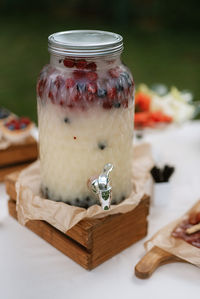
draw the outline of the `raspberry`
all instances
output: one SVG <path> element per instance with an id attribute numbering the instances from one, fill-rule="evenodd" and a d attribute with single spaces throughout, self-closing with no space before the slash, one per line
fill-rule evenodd
<path id="1" fill-rule="evenodd" d="M 110 101 L 105 101 L 103 104 L 103 108 L 106 109 L 111 109 L 112 107 L 112 103 L 108 102 Z"/>
<path id="2" fill-rule="evenodd" d="M 98 77 L 98 75 L 94 72 L 87 72 L 86 74 L 87 78 L 91 81 L 96 81 Z"/>
<path id="3" fill-rule="evenodd" d="M 21 117 L 20 119 L 20 123 L 28 125 L 29 123 L 30 125 L 30 119 L 26 117 Z"/>
<path id="4" fill-rule="evenodd" d="M 77 60 L 76 63 L 76 67 L 79 69 L 85 69 L 87 65 L 87 64 L 86 60 L 82 59 L 83 60 Z"/>
<path id="5" fill-rule="evenodd" d="M 119 70 L 116 68 L 112 68 L 114 69 L 111 69 L 108 71 L 109 75 L 113 78 L 118 78 L 120 74 L 119 75 Z"/>
<path id="6" fill-rule="evenodd" d="M 91 71 L 96 71 L 97 65 L 96 67 L 96 63 L 92 62 L 90 64 L 89 62 L 86 66 L 86 69 L 93 70 Z"/>
<path id="7" fill-rule="evenodd" d="M 67 89 L 71 88 L 75 85 L 75 81 L 71 78 L 68 78 L 67 80 L 66 78 L 65 85 Z"/>
<path id="8" fill-rule="evenodd" d="M 59 104 L 62 106 L 64 106 L 64 101 L 62 100 L 60 100 Z"/>
<path id="9" fill-rule="evenodd" d="M 16 130 L 19 130 L 20 129 L 20 125 L 19 122 L 16 122 L 15 127 Z"/>
<path id="10" fill-rule="evenodd" d="M 95 94 L 89 93 L 87 93 L 86 96 L 86 100 L 89 102 L 94 102 L 96 98 Z"/>
<path id="11" fill-rule="evenodd" d="M 95 94 L 97 91 L 97 84 L 93 82 L 89 83 L 87 85 L 87 91 L 90 93 Z"/>
<path id="12" fill-rule="evenodd" d="M 72 68 L 75 64 L 75 63 L 74 59 L 71 59 L 65 58 L 63 62 L 63 63 L 65 67 Z"/>
<path id="13" fill-rule="evenodd" d="M 46 83 L 46 78 L 44 81 L 43 79 L 39 81 L 37 87 L 37 93 L 40 98 L 42 97 Z"/>
<path id="14" fill-rule="evenodd" d="M 56 84 L 57 89 L 58 89 L 64 85 L 64 81 L 62 77 L 61 76 L 57 76 L 55 81 L 54 82 L 55 86 Z"/>
<path id="15" fill-rule="evenodd" d="M 77 91 L 76 93 L 72 94 L 71 98 L 72 102 L 79 102 L 81 100 L 81 96 L 80 92 Z"/>
<path id="16" fill-rule="evenodd" d="M 54 102 L 54 97 L 52 92 L 50 91 L 49 90 L 48 97 L 52 100 L 50 101 Z"/>
<path id="17" fill-rule="evenodd" d="M 85 77 L 86 74 L 85 71 L 79 70 L 75 70 L 73 73 L 74 78 L 77 80 L 82 78 Z"/>
<path id="18" fill-rule="evenodd" d="M 107 90 L 109 91 L 107 92 L 108 96 L 110 99 L 114 99 L 116 97 L 117 91 L 115 87 L 113 87 Z"/>
<path id="19" fill-rule="evenodd" d="M 122 104 L 124 108 L 128 108 L 128 99 L 125 99 L 122 103 Z"/>

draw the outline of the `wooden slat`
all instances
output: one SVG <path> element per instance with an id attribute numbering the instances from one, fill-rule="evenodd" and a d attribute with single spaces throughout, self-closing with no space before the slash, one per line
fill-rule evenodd
<path id="1" fill-rule="evenodd" d="M 37 142 L 36 142 L 34 138 L 30 136 L 31 137 L 28 137 L 24 143 L 20 144 L 12 145 L 6 149 L 2 150 L 0 150 L 0 167 L 4 167 L 6 166 L 24 162 L 31 161 L 35 160 L 37 158 L 38 154 Z"/>
<path id="2" fill-rule="evenodd" d="M 30 221 L 26 224 L 27 228 L 28 228 L 46 241 L 63 253 L 79 264 L 86 269 L 89 269 L 89 265 L 91 264 L 91 253 L 89 252 L 83 247 L 78 244 L 74 241 L 69 238 L 64 234 L 44 221 L 37 220 L 37 221 L 33 220 L 35 221 Z M 8 205 L 9 210 L 9 214 L 16 219 L 17 219 L 16 207 L 16 202 L 13 200 L 9 200 Z"/>
<path id="3" fill-rule="evenodd" d="M 92 238 L 93 238 L 92 262 L 92 267 L 95 267 L 112 257 L 123 250 L 141 239 L 146 236 L 147 232 L 147 216 L 149 212 L 149 202 L 150 198 L 148 196 L 144 196 L 139 205 L 133 210 L 127 213 L 123 214 L 119 214 L 107 217 L 103 219 L 101 225 L 97 226 L 93 232 Z"/>
<path id="4" fill-rule="evenodd" d="M 84 219 L 71 229 L 66 232 L 67 235 L 88 249 L 92 248 L 91 237 L 91 233 L 95 225 L 99 223 L 100 219 Z M 9 196 L 12 200 L 16 200 L 16 195 L 15 184 L 20 172 L 15 172 L 8 175 L 5 180 L 6 191 Z"/>

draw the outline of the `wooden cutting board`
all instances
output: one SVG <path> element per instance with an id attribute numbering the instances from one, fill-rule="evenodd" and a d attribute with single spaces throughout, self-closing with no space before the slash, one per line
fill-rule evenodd
<path id="1" fill-rule="evenodd" d="M 147 252 L 145 256 L 141 259 L 135 267 L 135 274 L 138 278 L 145 279 L 150 277 L 156 269 L 162 265 L 163 265 L 175 262 L 186 262 L 186 261 L 177 257 L 172 254 L 167 252 L 160 248 L 156 246 L 154 246 L 151 250 Z"/>

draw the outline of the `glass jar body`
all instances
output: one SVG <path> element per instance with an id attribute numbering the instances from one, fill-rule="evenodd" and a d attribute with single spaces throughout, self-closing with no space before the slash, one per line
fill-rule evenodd
<path id="1" fill-rule="evenodd" d="M 112 186 L 112 204 L 117 204 L 127 197 L 132 189 L 132 151 L 133 129 L 134 99 L 134 85 L 131 73 L 122 63 L 118 54 L 94 58 L 74 58 L 51 55 L 50 64 L 44 67 L 40 74 L 37 85 L 39 140 L 39 144 L 41 167 L 42 191 L 47 198 L 86 208 L 99 202 L 87 187 L 87 183 L 90 178 L 101 173 L 106 163 L 112 163 L 114 167 L 111 174 Z"/>

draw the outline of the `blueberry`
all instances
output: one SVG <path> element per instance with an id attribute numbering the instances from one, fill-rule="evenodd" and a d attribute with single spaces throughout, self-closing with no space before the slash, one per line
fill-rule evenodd
<path id="1" fill-rule="evenodd" d="M 59 59 L 59 63 L 63 62 L 62 61 L 62 59 Z"/>
<path id="2" fill-rule="evenodd" d="M 130 78 L 130 75 L 126 72 L 124 72 L 119 75 L 125 78 L 128 79 Z"/>
<path id="3" fill-rule="evenodd" d="M 121 91 L 125 90 L 124 89 L 123 85 L 122 80 L 118 80 L 116 84 L 116 88 L 118 92 Z"/>
<path id="4" fill-rule="evenodd" d="M 99 88 L 97 92 L 98 97 L 102 98 L 106 96 L 107 95 L 107 91 L 105 89 L 101 88 Z"/>
<path id="5" fill-rule="evenodd" d="M 113 104 L 115 108 L 120 108 L 121 104 L 122 103 L 116 102 Z"/>
<path id="6" fill-rule="evenodd" d="M 65 117 L 64 120 L 65 123 L 69 124 L 70 122 L 69 118 Z"/>
<path id="7" fill-rule="evenodd" d="M 90 201 L 90 197 L 88 196 L 84 199 L 88 202 Z"/>
<path id="8" fill-rule="evenodd" d="M 129 78 L 127 82 L 129 87 L 133 85 L 131 78 L 130 80 Z"/>
<path id="9" fill-rule="evenodd" d="M 86 90 L 86 86 L 85 83 L 77 83 L 76 86 L 78 91 L 80 92 L 84 92 Z"/>
<path id="10" fill-rule="evenodd" d="M 9 131 L 10 129 L 11 131 L 15 129 L 14 125 L 9 125 L 8 127 Z"/>
<path id="11" fill-rule="evenodd" d="M 23 122 L 20 126 L 20 129 L 22 129 L 26 128 L 26 124 L 24 123 Z"/>
<path id="12" fill-rule="evenodd" d="M 100 150 L 104 150 L 106 148 L 106 144 L 101 142 L 99 144 L 98 142 L 98 147 Z"/>
<path id="13" fill-rule="evenodd" d="M 129 74 L 127 72 L 123 72 L 120 76 L 122 76 L 120 77 L 125 79 L 127 84 L 129 87 L 132 86 L 132 81 Z"/>

